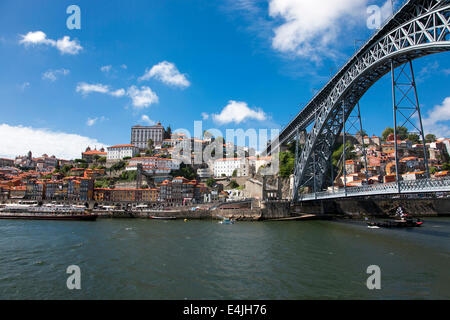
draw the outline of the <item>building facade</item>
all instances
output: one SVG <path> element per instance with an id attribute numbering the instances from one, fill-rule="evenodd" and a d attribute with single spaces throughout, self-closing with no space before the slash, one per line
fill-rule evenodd
<path id="1" fill-rule="evenodd" d="M 105 157 L 107 156 L 107 152 L 105 152 L 104 148 L 99 149 L 101 150 L 95 150 L 97 149 L 91 150 L 89 146 L 83 154 L 82 152 L 82 159 L 84 159 L 87 163 L 91 163 L 95 161 L 97 157 L 98 158 L 101 157 Z"/>
<path id="2" fill-rule="evenodd" d="M 139 149 L 137 146 L 130 144 L 128 145 L 120 145 L 109 147 L 107 149 L 107 160 L 110 161 L 114 161 L 121 160 L 126 157 L 128 157 L 132 158 L 139 153 Z"/>
<path id="3" fill-rule="evenodd" d="M 214 162 L 214 176 L 219 177 L 224 176 L 231 177 L 236 170 L 236 175 L 240 177 L 244 177 L 249 175 L 249 162 L 247 159 L 237 158 L 229 158 L 231 159 L 225 158 L 227 159 L 219 159 Z"/>
<path id="4" fill-rule="evenodd" d="M 153 126 L 144 126 L 136 125 L 131 128 L 131 144 L 134 145 L 143 150 L 148 148 L 148 142 L 150 139 L 153 140 L 154 144 L 161 144 L 164 138 L 164 133 L 165 131 L 163 126 L 159 122 Z"/>

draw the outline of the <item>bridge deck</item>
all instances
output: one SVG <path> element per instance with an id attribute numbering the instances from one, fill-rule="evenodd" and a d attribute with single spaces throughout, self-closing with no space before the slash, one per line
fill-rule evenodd
<path id="1" fill-rule="evenodd" d="M 418 193 L 441 192 L 450 192 L 450 178 L 444 178 L 440 179 L 424 179 L 412 181 L 401 181 L 397 185 L 397 182 L 358 187 L 353 187 L 336 191 L 329 191 L 307 194 L 303 194 L 299 200 L 304 201 L 341 198 L 354 197 L 397 194 L 411 194 Z"/>

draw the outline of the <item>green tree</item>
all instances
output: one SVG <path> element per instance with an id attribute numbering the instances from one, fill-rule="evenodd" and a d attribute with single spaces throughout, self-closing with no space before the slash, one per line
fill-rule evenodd
<path id="1" fill-rule="evenodd" d="M 239 187 L 239 185 L 235 180 L 231 180 L 230 184 L 229 186 L 233 189 L 235 189 Z"/>
<path id="2" fill-rule="evenodd" d="M 232 177 L 237 177 L 237 169 L 235 169 L 232 174 Z"/>
<path id="3" fill-rule="evenodd" d="M 394 129 L 390 127 L 387 127 L 382 133 L 382 138 L 385 142 L 386 141 L 389 135 L 394 134 Z"/>
<path id="4" fill-rule="evenodd" d="M 206 183 L 208 187 L 213 187 L 216 183 L 216 182 L 214 178 L 211 178 L 207 179 Z"/>
<path id="5" fill-rule="evenodd" d="M 173 177 L 177 177 L 180 176 L 190 180 L 199 178 L 198 177 L 197 174 L 193 168 L 192 166 L 181 163 L 180 168 L 179 170 L 173 171 L 172 170 L 171 174 Z"/>
<path id="6" fill-rule="evenodd" d="M 171 139 L 172 131 L 170 125 L 169 125 L 165 131 L 164 134 L 164 139 Z"/>
<path id="7" fill-rule="evenodd" d="M 288 151 L 286 152 L 280 152 L 279 155 L 279 175 L 282 177 L 289 177 L 294 172 L 295 158 L 294 154 L 292 152 Z"/>
<path id="8" fill-rule="evenodd" d="M 120 161 L 112 165 L 110 169 L 112 171 L 119 171 L 124 169 L 126 165 L 126 162 L 122 160 L 120 160 Z"/>
<path id="9" fill-rule="evenodd" d="M 420 143 L 420 139 L 419 135 L 413 133 L 409 133 L 411 134 L 408 134 L 408 140 L 412 142 L 413 144 L 417 144 Z"/>
<path id="10" fill-rule="evenodd" d="M 427 134 L 425 137 L 425 139 L 427 143 L 431 143 L 436 141 L 436 136 L 433 134 Z"/>
<path id="11" fill-rule="evenodd" d="M 127 182 L 135 181 L 137 177 L 137 171 L 123 171 L 119 178 L 122 181 L 129 181 Z"/>
<path id="12" fill-rule="evenodd" d="M 366 131 L 365 130 L 361 130 L 357 132 L 357 134 L 363 137 L 368 136 Z"/>
<path id="13" fill-rule="evenodd" d="M 343 144 L 342 144 L 338 147 L 336 148 L 332 155 L 333 166 L 338 166 L 338 164 L 342 156 L 343 152 Z M 354 146 L 352 146 L 348 141 L 346 144 L 346 155 L 345 153 L 346 160 L 348 160 L 355 159 L 356 155 L 354 151 Z"/>
<path id="14" fill-rule="evenodd" d="M 405 127 L 397 127 L 397 133 L 398 139 L 403 140 L 407 139 L 408 137 L 408 129 Z M 391 127 L 387 127 L 382 133 L 382 137 L 384 141 L 386 141 L 389 135 L 394 134 L 394 129 Z"/>

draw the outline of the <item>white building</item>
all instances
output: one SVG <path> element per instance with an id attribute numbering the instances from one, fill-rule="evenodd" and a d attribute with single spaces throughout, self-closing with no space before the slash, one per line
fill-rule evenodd
<path id="1" fill-rule="evenodd" d="M 131 144 L 135 145 L 141 149 L 148 149 L 148 142 L 150 139 L 153 140 L 155 146 L 156 145 L 161 144 L 163 140 L 165 131 L 163 126 L 159 122 L 153 126 L 144 126 L 136 125 L 131 128 Z"/>
<path id="2" fill-rule="evenodd" d="M 131 158 L 135 156 L 135 155 L 139 153 L 139 148 L 134 145 L 129 144 L 127 145 L 120 145 L 109 147 L 107 149 L 107 160 L 113 161 L 116 160 L 121 160 L 126 157 L 130 157 Z"/>
<path id="3" fill-rule="evenodd" d="M 131 159 L 128 166 L 127 166 L 126 170 L 130 171 L 137 170 L 137 165 L 140 163 L 145 171 L 153 171 L 156 169 L 163 169 L 164 171 L 169 170 L 169 174 L 173 170 L 180 170 L 180 162 L 174 159 L 170 159 L 154 157 L 137 157 Z"/>
<path id="4" fill-rule="evenodd" d="M 212 176 L 211 172 L 209 168 L 201 168 L 197 169 L 197 174 L 199 177 L 199 178 L 203 179 L 210 178 Z"/>
<path id="5" fill-rule="evenodd" d="M 231 159 L 225 158 L 227 159 L 221 159 L 214 161 L 214 177 L 220 177 L 224 175 L 228 177 L 232 176 L 234 171 L 236 170 L 237 176 L 249 176 L 249 163 L 247 159 L 237 158 L 229 158 Z"/>

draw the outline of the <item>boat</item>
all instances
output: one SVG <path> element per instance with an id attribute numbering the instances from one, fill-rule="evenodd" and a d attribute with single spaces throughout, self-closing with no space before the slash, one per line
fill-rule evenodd
<path id="1" fill-rule="evenodd" d="M 43 207 L 20 205 L 10 205 L 0 209 L 0 219 L 10 219 L 33 220 L 50 220 L 75 221 L 73 220 L 82 221 L 95 221 L 99 215 L 93 213 L 89 210 L 85 208 L 61 207 Z"/>
<path id="2" fill-rule="evenodd" d="M 221 224 L 230 225 L 235 223 L 235 221 L 231 219 L 225 218 L 223 220 L 219 222 Z"/>
<path id="3" fill-rule="evenodd" d="M 375 229 L 376 227 L 381 228 L 405 228 L 418 227 L 422 226 L 424 222 L 420 219 L 416 219 L 409 218 L 405 219 L 395 220 L 391 220 L 380 222 L 367 222 L 369 228 L 373 228 Z"/>
<path id="4" fill-rule="evenodd" d="M 174 220 L 178 218 L 176 217 L 168 217 L 154 216 L 150 216 L 150 219 L 165 220 Z"/>

